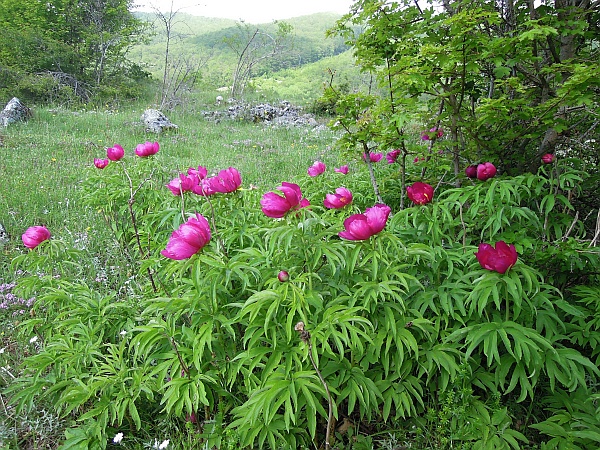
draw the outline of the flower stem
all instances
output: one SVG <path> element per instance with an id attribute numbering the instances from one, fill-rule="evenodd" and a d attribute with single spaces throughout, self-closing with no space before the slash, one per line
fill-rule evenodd
<path id="1" fill-rule="evenodd" d="M 308 352 L 312 365 L 325 389 L 328 401 L 328 417 L 325 441 L 325 450 L 330 450 L 330 437 L 333 420 L 333 401 L 328 386 L 315 361 L 312 352 L 313 348 L 312 347 L 311 336 L 309 332 L 304 329 L 304 322 L 298 322 L 295 327 L 296 331 L 300 332 L 300 339 L 308 345 Z"/>
<path id="2" fill-rule="evenodd" d="M 128 201 L 128 207 L 133 227 L 136 240 L 140 254 L 142 259 L 146 259 L 147 253 L 143 250 L 135 216 L 132 205 L 135 201 L 135 196 L 139 190 L 146 182 L 150 180 L 153 174 L 154 170 L 151 173 L 149 177 L 142 181 L 138 187 L 134 191 L 132 179 L 129 174 L 124 165 L 121 165 L 122 169 L 128 180 L 130 189 L 130 197 Z M 146 269 L 154 292 L 157 292 L 157 288 L 151 271 L 149 267 Z"/>

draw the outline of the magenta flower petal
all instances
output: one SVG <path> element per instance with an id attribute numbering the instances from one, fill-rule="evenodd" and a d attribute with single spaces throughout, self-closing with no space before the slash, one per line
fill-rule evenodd
<path id="1" fill-rule="evenodd" d="M 312 177 L 315 177 L 325 172 L 326 168 L 326 165 L 320 161 L 315 161 L 313 165 L 308 169 L 308 175 Z"/>
<path id="2" fill-rule="evenodd" d="M 469 165 L 465 170 L 465 175 L 469 178 L 474 179 L 472 178 L 477 178 L 477 166 L 475 165 Z"/>
<path id="3" fill-rule="evenodd" d="M 425 141 L 432 140 L 434 140 L 438 138 L 440 138 L 444 135 L 443 129 L 435 127 L 434 127 L 427 131 L 422 131 L 421 134 L 421 139 Z"/>
<path id="4" fill-rule="evenodd" d="M 423 205 L 431 202 L 433 198 L 434 190 L 432 186 L 426 183 L 420 182 L 416 182 L 407 187 L 407 195 L 409 199 L 418 205 Z"/>
<path id="5" fill-rule="evenodd" d="M 366 161 L 368 157 L 369 160 L 374 163 L 378 162 L 383 158 L 383 154 L 381 153 L 375 153 L 369 152 L 368 156 L 367 155 L 367 153 L 363 153 L 362 157 L 364 161 Z"/>
<path id="6" fill-rule="evenodd" d="M 324 201 L 324 207 L 331 209 L 339 209 L 344 207 L 352 202 L 353 198 L 351 191 L 344 187 L 336 188 L 336 194 L 326 194 L 326 197 Z"/>
<path id="7" fill-rule="evenodd" d="M 365 214 L 355 214 L 347 218 L 344 222 L 345 230 L 337 234 L 342 238 L 350 240 L 365 240 L 382 231 L 386 225 L 391 209 L 387 205 L 377 204 L 375 206 L 366 209 Z"/>
<path id="8" fill-rule="evenodd" d="M 113 147 L 109 148 L 106 149 L 108 159 L 112 161 L 117 161 L 123 158 L 124 154 L 124 150 L 123 147 L 118 144 L 114 144 Z"/>
<path id="9" fill-rule="evenodd" d="M 511 267 L 515 265 L 518 258 L 518 255 L 514 246 L 506 244 L 504 241 L 497 241 L 495 248 L 491 245 L 486 243 L 481 243 L 475 255 L 480 264 L 484 269 L 497 272 L 503 274 Z"/>
<path id="10" fill-rule="evenodd" d="M 347 218 L 344 222 L 345 231 L 338 233 L 339 236 L 345 239 L 352 240 L 365 240 L 373 235 L 372 231 L 368 223 L 367 217 L 363 214 L 354 214 Z"/>
<path id="11" fill-rule="evenodd" d="M 188 172 L 187 170 L 188 175 L 193 175 L 197 176 L 198 180 L 201 180 L 207 177 L 207 168 L 199 165 L 197 169 L 192 167 L 188 168 Z"/>
<path id="12" fill-rule="evenodd" d="M 173 194 L 177 196 L 184 192 L 188 192 L 193 190 L 199 183 L 198 178 L 194 175 L 188 175 L 181 173 L 179 177 L 172 180 L 166 185 Z"/>
<path id="13" fill-rule="evenodd" d="M 335 172 L 344 174 L 344 175 L 348 173 L 349 169 L 348 165 L 344 165 L 342 166 L 334 169 Z"/>
<path id="14" fill-rule="evenodd" d="M 143 158 L 148 157 L 155 154 L 159 151 L 160 147 L 159 142 L 146 142 L 143 144 L 139 144 L 136 146 L 135 153 L 138 156 Z"/>
<path id="15" fill-rule="evenodd" d="M 304 197 L 294 209 L 301 209 L 310 206 L 310 201 L 306 199 Z"/>
<path id="16" fill-rule="evenodd" d="M 391 209 L 389 206 L 382 204 L 376 204 L 375 206 L 366 209 L 365 214 L 368 223 L 372 231 L 372 234 L 376 234 L 383 230 L 387 222 Z"/>
<path id="17" fill-rule="evenodd" d="M 397 159 L 401 153 L 401 151 L 400 149 L 396 149 L 387 153 L 386 157 L 388 164 L 392 164 L 396 162 Z"/>
<path id="18" fill-rule="evenodd" d="M 279 190 L 283 193 L 286 199 L 290 204 L 290 205 L 295 206 L 301 201 L 302 197 L 301 189 L 297 184 L 285 182 L 282 182 L 282 186 L 277 188 Z"/>
<path id="19" fill-rule="evenodd" d="M 210 241 L 211 235 L 210 228 L 207 219 L 197 213 L 196 216 L 189 219 L 176 230 L 172 234 L 166 247 L 161 253 L 165 257 L 176 260 L 186 259 L 198 252 Z"/>
<path id="20" fill-rule="evenodd" d="M 109 159 L 106 159 L 94 158 L 94 164 L 96 168 L 101 169 L 105 168 L 109 163 Z"/>
<path id="21" fill-rule="evenodd" d="M 477 178 L 482 181 L 486 181 L 488 179 L 493 178 L 496 174 L 497 170 L 495 166 L 491 163 L 489 162 L 485 162 L 487 163 L 479 164 L 477 167 Z"/>
<path id="22" fill-rule="evenodd" d="M 214 192 L 225 193 L 230 193 L 236 191 L 240 187 L 242 182 L 240 174 L 238 170 L 230 166 L 228 169 L 221 170 L 217 176 L 206 179 L 208 183 L 209 189 Z"/>
<path id="23" fill-rule="evenodd" d="M 204 178 L 206 179 L 199 180 L 198 184 L 194 185 L 194 187 L 190 190 L 194 193 L 201 196 L 210 196 L 214 194 L 215 194 L 215 192 L 212 188 L 210 184 L 210 179 L 208 178 Z"/>
<path id="24" fill-rule="evenodd" d="M 49 239 L 51 235 L 48 229 L 44 226 L 31 226 L 23 233 L 22 238 L 23 243 L 27 248 L 32 249 L 36 248 L 42 242 Z"/>
<path id="25" fill-rule="evenodd" d="M 297 184 L 284 182 L 277 189 L 283 193 L 283 197 L 274 192 L 269 192 L 263 195 L 261 201 L 260 201 L 263 213 L 269 217 L 276 218 L 281 218 L 288 212 L 293 209 L 295 210 L 309 206 L 310 204 L 308 200 L 302 198 L 302 194 L 300 188 Z"/>
<path id="26" fill-rule="evenodd" d="M 555 155 L 549 153 L 542 156 L 541 159 L 544 164 L 551 164 L 555 159 Z"/>
<path id="27" fill-rule="evenodd" d="M 262 198 L 260 202 L 263 213 L 269 217 L 274 218 L 280 218 L 284 217 L 287 212 L 292 208 L 289 202 L 284 198 L 274 192 L 267 192 Z"/>

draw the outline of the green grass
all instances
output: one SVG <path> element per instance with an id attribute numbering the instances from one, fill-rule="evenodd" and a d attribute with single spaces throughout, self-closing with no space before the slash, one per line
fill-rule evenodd
<path id="1" fill-rule="evenodd" d="M 36 108 L 33 119 L 26 123 L 14 124 L 3 131 L 4 155 L 0 165 L 2 176 L 0 187 L 0 219 L 13 239 L 2 253 L 1 267 L 6 267 L 11 256 L 16 252 L 23 251 L 19 236 L 31 225 L 45 224 L 57 237 L 72 242 L 82 239 L 83 232 L 97 236 L 105 233 L 101 218 L 93 211 L 86 210 L 81 203 L 81 182 L 98 170 L 93 165 L 93 158 L 105 158 L 105 148 L 117 143 L 124 147 L 129 158 L 133 158 L 133 150 L 138 143 L 157 140 L 162 148 L 156 157 L 173 176 L 191 166 L 203 165 L 208 168 L 209 174 L 230 166 L 236 167 L 242 175 L 245 188 L 252 184 L 262 191 L 268 191 L 295 177 L 304 175 L 314 160 L 320 159 L 331 165 L 341 162 L 332 147 L 337 139 L 328 129 L 296 128 L 287 129 L 227 120 L 217 123 L 206 121 L 197 110 L 176 110 L 168 114 L 172 122 L 179 125 L 179 130 L 159 135 L 146 133 L 139 119 L 145 106 L 135 105 L 123 110 L 115 111 L 71 111 L 64 109 Z"/>

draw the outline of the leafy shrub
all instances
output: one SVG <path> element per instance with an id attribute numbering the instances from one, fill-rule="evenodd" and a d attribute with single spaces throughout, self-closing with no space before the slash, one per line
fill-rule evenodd
<path id="1" fill-rule="evenodd" d="M 312 204 L 308 207 L 284 188 L 275 193 L 289 202 L 289 213 L 277 220 L 261 212 L 261 192 L 243 187 L 202 197 L 182 185 L 178 196 L 165 187 L 169 176 L 160 153 L 146 159 L 126 157 L 89 176 L 84 185 L 87 205 L 102 211 L 116 238 L 134 257 L 139 287 L 99 292 L 78 279 L 78 254 L 54 240 L 46 241 L 30 252 L 15 259 L 12 265 L 30 274 L 19 282 L 24 295 L 36 292 L 34 315 L 20 324 L 21 336 L 40 336 L 40 349 L 25 361 L 22 375 L 7 388 L 20 413 L 42 398 L 73 423 L 66 435 L 65 447 L 80 445 L 102 449 L 116 431 L 150 429 L 167 419 L 187 424 L 188 433 L 211 448 L 307 448 L 328 438 L 327 447 L 345 444 L 351 435 L 366 427 L 376 431 L 406 423 L 405 438 L 436 448 L 523 448 L 532 439 L 553 449 L 574 441 L 583 448 L 595 440 L 597 411 L 585 399 L 596 394 L 598 371 L 596 287 L 600 255 L 581 241 L 583 230 L 571 216 L 570 191 L 576 191 L 585 178 L 574 160 L 557 161 L 555 170 L 467 183 L 462 187 L 439 185 L 427 204 L 394 210 L 391 218 L 369 218 L 370 237 L 362 240 L 340 239 L 342 229 L 367 224 L 363 211 L 376 203 L 366 163 L 353 161 L 348 176 L 328 171 L 315 177 L 298 177 L 302 193 Z M 196 213 L 208 218 L 212 239 L 189 258 L 175 262 L 160 255 L 169 240 L 194 238 L 176 230 Z M 475 255 L 481 243 L 495 243 L 502 240 L 514 245 L 520 257 L 503 275 L 482 266 Z M 402 205 L 398 167 L 384 161 L 370 165 L 378 179 L 386 180 L 384 197 Z M 341 209 L 324 208 L 323 199 L 342 184 L 353 192 L 353 203 Z M 566 257 L 554 262 L 559 248 L 584 255 L 575 262 L 587 273 L 573 281 Z M 580 399 L 565 413 L 568 395 Z M 206 194 L 212 183 L 195 180 Z M 405 175 L 416 179 L 419 166 Z M 380 233 L 372 220 L 384 221 Z M 52 266 L 53 274 L 39 275 Z"/>

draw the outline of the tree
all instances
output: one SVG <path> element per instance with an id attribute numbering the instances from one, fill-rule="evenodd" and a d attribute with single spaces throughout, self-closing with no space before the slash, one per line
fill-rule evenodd
<path id="1" fill-rule="evenodd" d="M 433 126 L 442 126 L 448 131 L 444 146 L 451 156 L 452 170 L 456 181 L 467 163 L 487 158 L 496 160 L 504 172 L 515 174 L 538 167 L 540 155 L 566 145 L 574 146 L 568 137 L 598 136 L 598 122 L 599 106 L 595 99 L 600 91 L 599 58 L 598 0 L 548 1 L 534 4 L 533 0 L 445 0 L 441 9 L 411 1 L 391 2 L 375 0 L 361 0 L 356 2 L 331 33 L 345 36 L 363 70 L 374 74 L 379 81 L 379 91 L 375 92 L 374 101 L 359 114 L 363 121 L 370 120 L 372 144 L 384 148 L 402 148 L 406 153 L 416 152 L 408 127 L 417 122 L 427 129 Z M 349 134 L 344 142 L 351 146 L 358 143 L 351 135 L 356 133 L 348 127 Z M 363 31 L 356 34 L 355 26 L 361 26 Z"/>
<path id="2" fill-rule="evenodd" d="M 185 88 L 190 89 L 196 82 L 201 67 L 205 65 L 210 57 L 200 58 L 181 54 L 175 59 L 171 54 L 171 47 L 172 41 L 179 36 L 175 31 L 175 27 L 181 22 L 176 19 L 182 9 L 174 10 L 173 0 L 171 3 L 170 8 L 168 12 L 161 12 L 158 8 L 154 7 L 154 12 L 157 19 L 162 25 L 166 37 L 164 60 L 163 77 L 161 85 L 161 92 L 160 109 L 172 106 L 178 102 L 179 93 Z"/>
<path id="3" fill-rule="evenodd" d="M 140 41 L 144 25 L 135 18 L 129 10 L 132 5 L 133 0 L 59 0 L 49 3 L 33 1 L 0 0 L 0 26 L 3 30 L 0 46 L 3 69 L 42 77 L 47 76 L 62 80 L 71 80 L 78 85 L 87 84 L 97 87 L 115 84 L 115 78 L 123 77 L 124 69 L 130 66 L 125 57 L 127 51 L 131 45 Z M 106 80 L 107 73 L 110 73 L 111 83 Z"/>
<path id="4" fill-rule="evenodd" d="M 279 58 L 292 47 L 292 34 L 293 28 L 290 24 L 280 21 L 275 21 L 276 31 L 273 33 L 252 26 L 243 22 L 237 23 L 237 34 L 225 39 L 226 44 L 236 53 L 237 57 L 236 65 L 233 76 L 231 90 L 231 97 L 237 98 L 242 96 L 245 88 L 253 73 L 258 67 L 269 60 Z"/>

